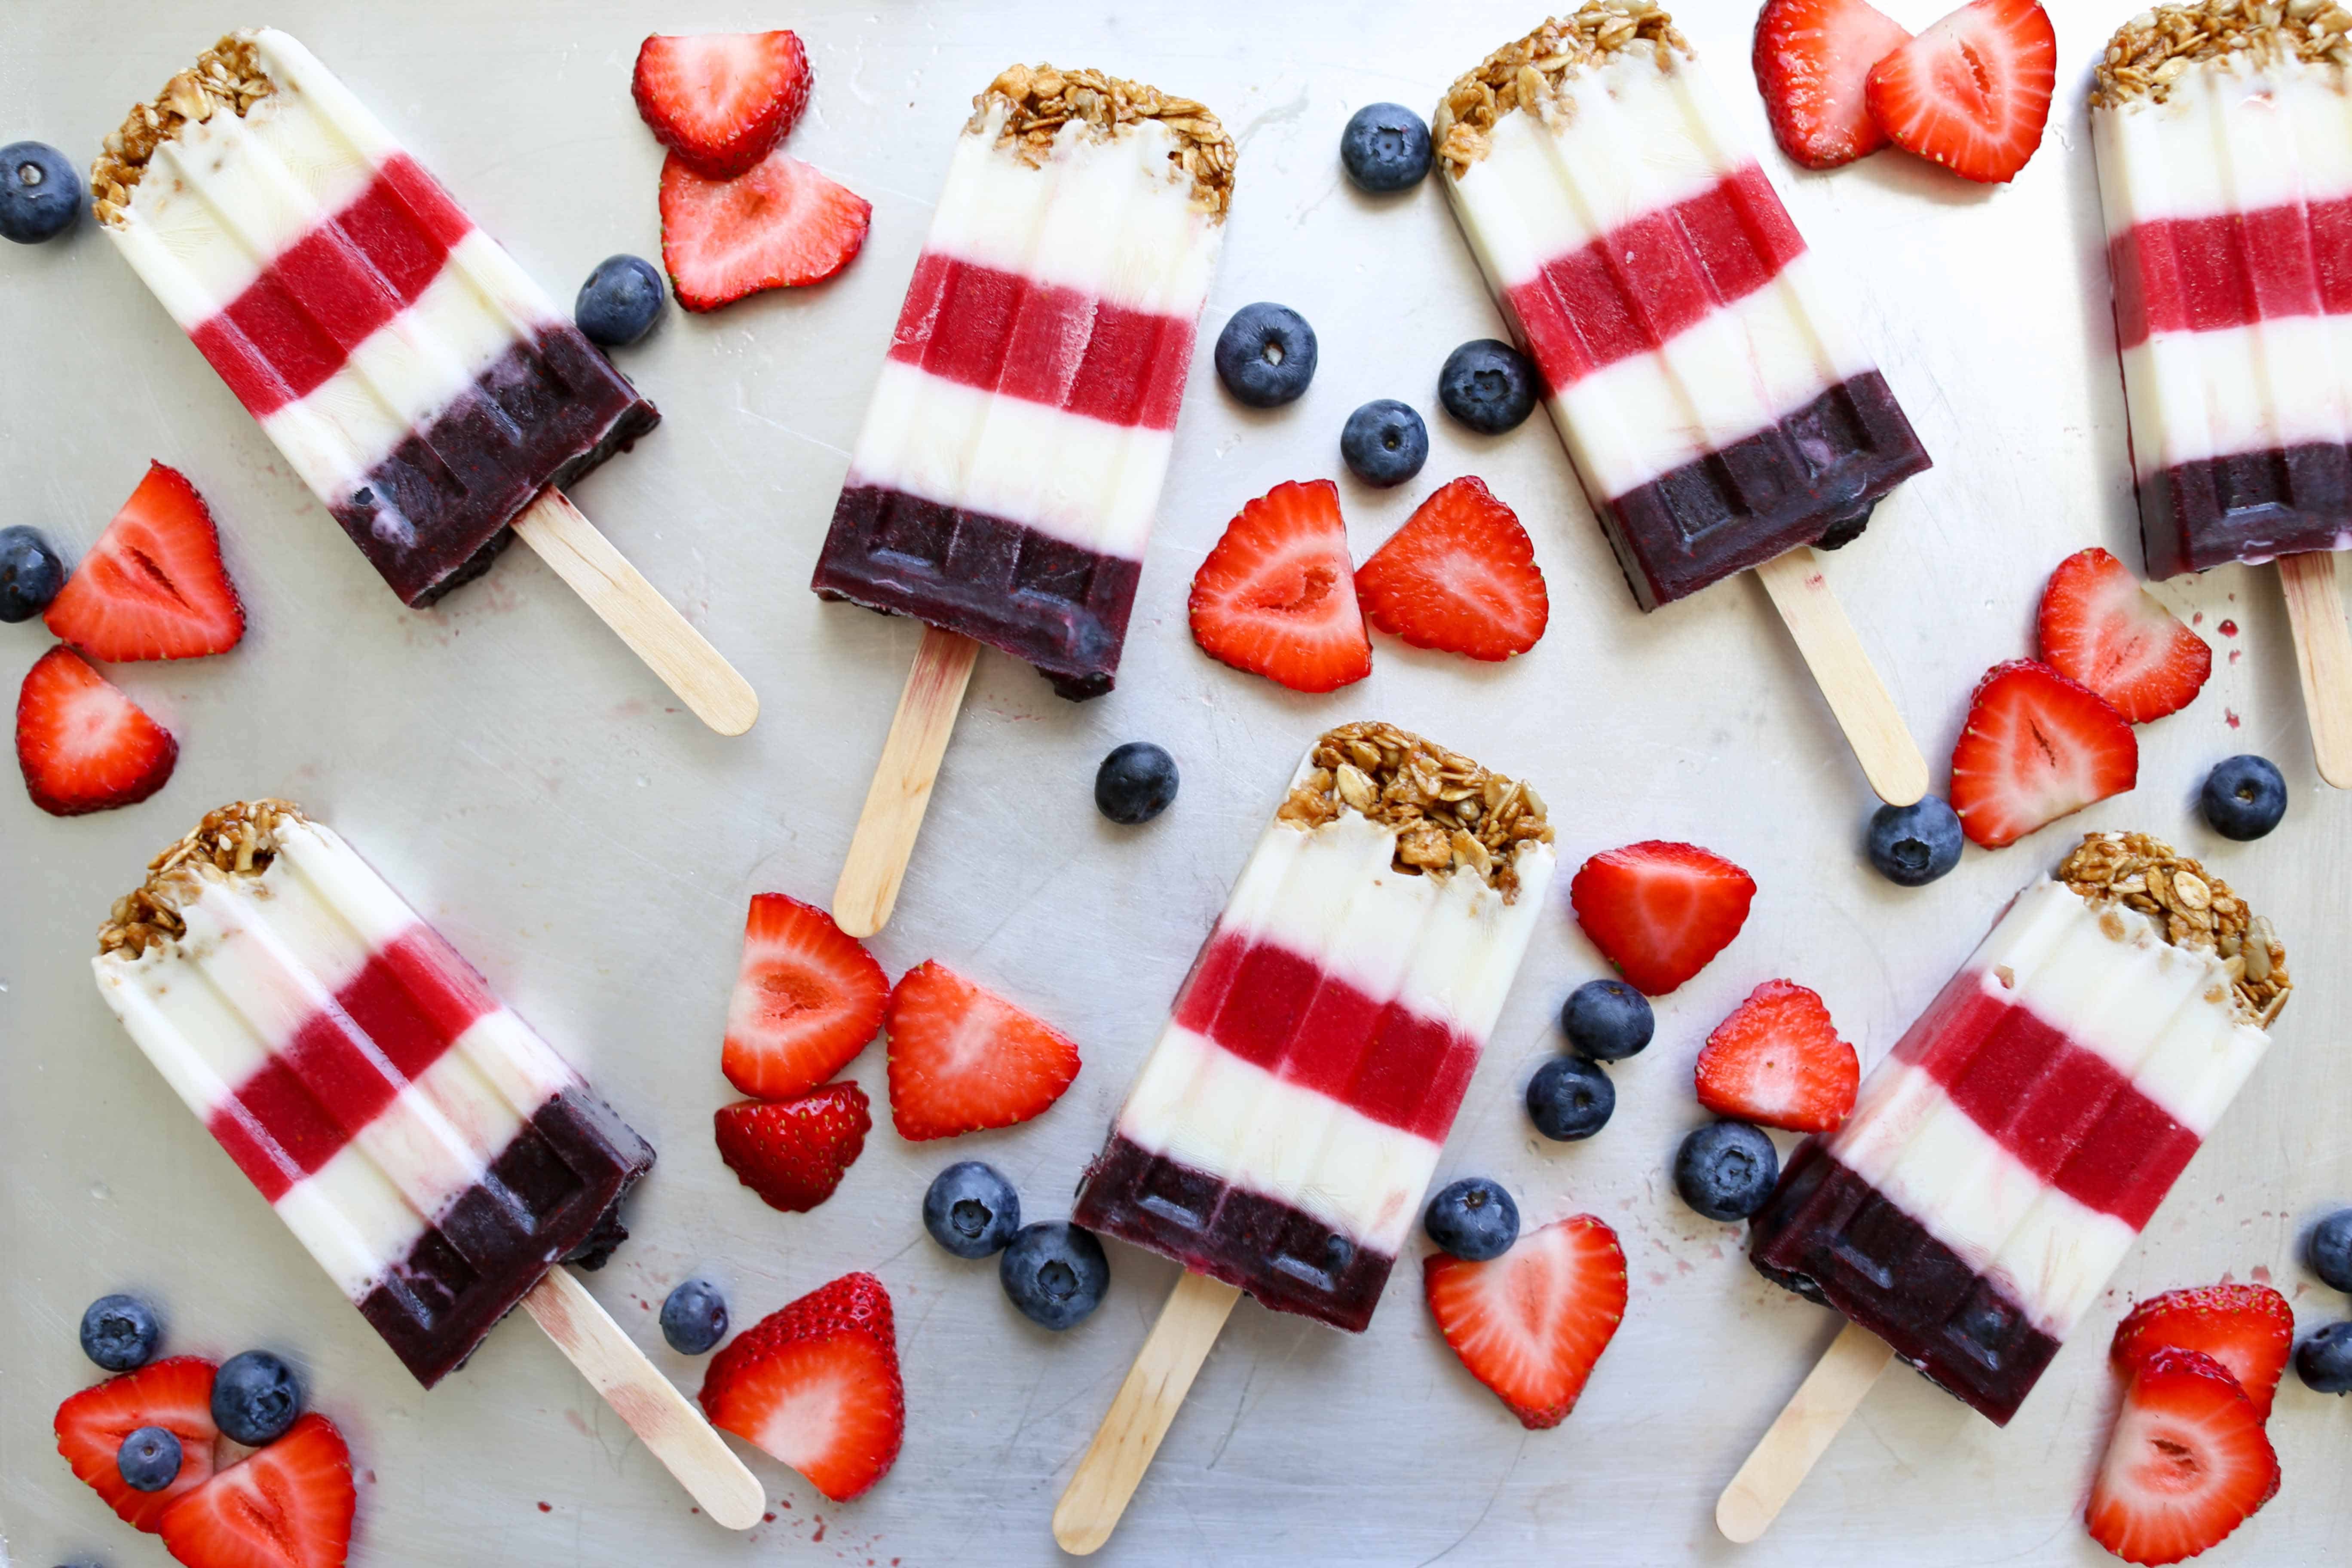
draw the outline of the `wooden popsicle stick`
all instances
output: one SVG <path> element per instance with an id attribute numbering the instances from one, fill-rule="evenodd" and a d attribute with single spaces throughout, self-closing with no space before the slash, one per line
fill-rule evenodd
<path id="1" fill-rule="evenodd" d="M 2278 564 L 2288 611 L 2318 773 L 2326 783 L 2337 788 L 2352 788 L 2352 640 L 2337 584 L 2334 554 L 2317 552 L 2280 556 Z"/>
<path id="2" fill-rule="evenodd" d="M 522 1300 L 530 1315 L 591 1384 L 716 1522 L 730 1530 L 743 1531 L 761 1521 L 766 1503 L 763 1486 L 693 1405 L 649 1361 L 569 1270 L 552 1267 Z"/>
<path id="3" fill-rule="evenodd" d="M 559 490 L 550 486 L 513 521 L 514 530 L 698 717 L 717 732 L 732 736 L 748 731 L 758 716 L 759 701 L 751 687 Z"/>
<path id="4" fill-rule="evenodd" d="M 1188 1270 L 1176 1285 L 1059 1501 L 1053 1516 L 1053 1533 L 1061 1549 L 1076 1555 L 1091 1554 L 1108 1541 L 1238 1297 L 1237 1288 Z"/>
<path id="5" fill-rule="evenodd" d="M 1864 1328 L 1848 1321 L 1720 1495 L 1715 1514 L 1719 1531 L 1731 1542 L 1746 1544 L 1762 1536 L 1877 1380 L 1894 1354 L 1889 1345 Z"/>
<path id="6" fill-rule="evenodd" d="M 1913 805 L 1926 795 L 1929 781 L 1926 762 L 1825 577 L 1819 558 L 1811 549 L 1800 546 L 1755 567 L 1874 790 L 1886 803 L 1896 805 Z"/>
<path id="7" fill-rule="evenodd" d="M 860 940 L 878 932 L 890 917 L 980 647 L 971 638 L 928 626 L 904 688 L 835 889 L 831 911 L 842 931 Z"/>

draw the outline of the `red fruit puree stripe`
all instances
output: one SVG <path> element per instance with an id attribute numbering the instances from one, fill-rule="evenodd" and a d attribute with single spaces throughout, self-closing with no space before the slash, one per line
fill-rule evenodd
<path id="1" fill-rule="evenodd" d="M 2127 351 L 2160 332 L 2209 331 L 2284 318 L 2352 314 L 2352 195 L 2327 201 L 2279 205 L 2248 213 L 2155 220 L 2137 225 L 2110 240 L 2110 262 L 2119 346 Z"/>
<path id="2" fill-rule="evenodd" d="M 351 204 L 278 254 L 232 303 L 193 331 L 190 336 L 251 414 L 261 418 L 315 390 L 343 365 L 353 349 L 416 300 L 438 274 L 450 250 L 471 230 L 470 221 L 425 171 L 406 154 L 395 154 Z"/>
<path id="3" fill-rule="evenodd" d="M 1759 165 L 1750 164 L 1703 193 L 1635 218 L 1581 247 L 1546 262 L 1536 278 L 1510 285 L 1507 298 L 1539 368 L 1553 389 L 1561 388 L 1614 363 L 1657 349 L 1711 313 L 1768 285 L 1806 247 Z"/>

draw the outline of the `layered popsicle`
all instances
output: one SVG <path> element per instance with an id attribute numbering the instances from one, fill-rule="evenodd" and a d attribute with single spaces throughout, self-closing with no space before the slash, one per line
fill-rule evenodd
<path id="1" fill-rule="evenodd" d="M 2282 5 L 2252 0 L 2208 0 L 2140 14 L 2116 32 L 2097 71 L 2091 114 L 2147 570 L 2151 578 L 2296 552 L 2352 549 L 2352 16 L 2340 5 Z"/>
<path id="2" fill-rule="evenodd" d="M 625 1237 L 615 1211 L 655 1153 L 338 835 L 284 801 L 260 800 L 223 806 L 153 862 L 144 885 L 116 903 L 93 964 L 100 991 L 142 1051 L 421 1384 L 430 1386 L 459 1363 L 553 1265 L 575 1254 L 593 1266 Z"/>
<path id="3" fill-rule="evenodd" d="M 1393 1262 L 1409 1237 L 1446 1134 L 1542 909 L 1555 858 L 1544 805 L 1530 788 L 1387 724 L 1362 722 L 1327 732 L 1295 772 L 1286 797 L 1244 868 L 1078 1195 L 1074 1218 L 1252 1293 L 1265 1305 L 1355 1331 L 1367 1326 Z"/>
<path id="4" fill-rule="evenodd" d="M 919 618 L 1034 664 L 1066 698 L 1088 698 L 1111 689 L 1171 449 L 1200 315 L 1219 250 L 1234 165 L 1233 142 L 1203 106 L 1092 71 L 1013 66 L 974 100 L 866 417 L 812 584 L 820 595 Z"/>
<path id="5" fill-rule="evenodd" d="M 1666 14 L 1646 0 L 1596 0 L 1503 47 L 1451 86 L 1433 121 L 1444 189 L 1504 317 L 1543 375 L 1550 415 L 1639 605 L 1651 610 L 1801 545 L 1839 546 L 1861 532 L 1876 500 L 1930 462 L 1872 358 L 1847 329 L 1827 283 L 1719 95 Z"/>
<path id="6" fill-rule="evenodd" d="M 1916 1368 L 1999 1424 L 2009 1421 L 2259 1060 L 2292 984 L 2272 928 L 2201 866 L 2142 834 L 2089 834 L 2050 879 L 2021 892 L 1971 958 L 1865 1082 L 1854 1111 L 1835 1132 L 1803 1144 L 1752 1226 L 1752 1260 L 1764 1274 L 1871 1330 Z"/>
<path id="7" fill-rule="evenodd" d="M 488 569 L 515 519 L 544 487 L 567 485 L 653 427 L 659 416 L 496 242 L 478 227 L 383 125 L 297 39 L 267 27 L 226 36 L 110 135 L 91 174 L 96 212 L 107 235 L 403 602 L 421 607 Z"/>

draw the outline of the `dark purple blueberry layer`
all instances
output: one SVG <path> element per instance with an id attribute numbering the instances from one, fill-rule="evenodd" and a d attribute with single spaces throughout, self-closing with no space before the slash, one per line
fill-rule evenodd
<path id="1" fill-rule="evenodd" d="M 1751 1261 L 1767 1278 L 1818 1303 L 1832 1307 L 1887 1342 L 1898 1356 L 1999 1425 L 2006 1425 L 2055 1354 L 2061 1342 L 2032 1323 L 2021 1307 L 1874 1187 L 1809 1141 L 1795 1154 L 1765 1207 L 1751 1220 Z"/>
<path id="2" fill-rule="evenodd" d="M 591 1090 L 567 1089 L 543 1105 L 495 1160 L 484 1179 L 463 1194 L 358 1306 L 420 1383 L 428 1388 L 464 1361 L 502 1317 L 514 1308 L 551 1266 L 586 1246 L 594 1256 L 583 1264 L 598 1266 L 626 1234 L 615 1216 L 624 1195 L 654 1162 L 654 1150 Z"/>
<path id="3" fill-rule="evenodd" d="M 1899 482 L 1931 467 L 1929 458 L 1882 376 L 1873 370 L 1833 387 L 1771 426 L 1692 461 L 1648 483 L 1594 505 L 1641 608 L 1650 611 L 1804 544 L 1842 545 L 1860 534 L 1874 504 Z"/>
<path id="4" fill-rule="evenodd" d="M 1349 1331 L 1361 1331 L 1370 1320 L 1394 1261 L 1286 1204 L 1225 1184 L 1206 1173 L 1146 1151 L 1116 1132 L 1083 1177 L 1073 1219 L 1081 1226 L 1165 1255 L 1192 1270 L 1239 1287 L 1273 1310 L 1302 1315 Z"/>
<path id="5" fill-rule="evenodd" d="M 485 369 L 473 385 L 409 436 L 331 511 L 404 604 L 421 608 L 484 573 L 509 539 L 509 525 L 544 487 L 569 485 L 656 426 L 660 416 L 573 326 L 558 323 L 517 344 Z"/>
<path id="6" fill-rule="evenodd" d="M 2313 444 L 2240 454 L 2178 465 L 2138 481 L 2138 504 L 2147 576 L 2156 580 L 2236 561 L 2345 548 L 2352 531 L 2352 449 L 2341 445 Z"/>
<path id="7" fill-rule="evenodd" d="M 820 596 L 911 616 L 989 645 L 1034 665 L 1064 698 L 1082 700 L 1111 690 L 1139 574 L 1139 563 L 1087 550 L 1015 522 L 879 487 L 851 485 L 842 493 L 811 584 Z"/>

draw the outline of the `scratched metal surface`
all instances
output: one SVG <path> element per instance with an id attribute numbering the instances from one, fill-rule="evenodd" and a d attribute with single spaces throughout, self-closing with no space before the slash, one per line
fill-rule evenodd
<path id="1" fill-rule="evenodd" d="M 1246 1306 L 1236 1312 L 1107 1556 L 1132 1563 L 1535 1562 L 1811 1563 L 1827 1552 L 1927 1565 L 2105 1561 L 2074 1522 L 2110 1407 L 2104 1336 L 2133 1292 L 2266 1270 L 2310 1325 L 2345 1309 L 2292 1261 L 2297 1225 L 2352 1192 L 2339 953 L 2352 931 L 2351 805 L 2316 784 L 2273 573 L 2230 569 L 2162 590 L 2215 643 L 2216 677 L 2194 708 L 2146 731 L 2140 789 L 1915 893 L 1879 881 L 1855 847 L 1871 800 L 1756 584 L 1737 581 L 1649 618 L 1635 612 L 1544 421 L 1478 440 L 1436 414 L 1433 373 L 1449 348 L 1499 325 L 1435 186 L 1372 203 L 1339 179 L 1334 145 L 1346 114 L 1377 98 L 1428 108 L 1446 80 L 1536 17 L 1533 6 L 845 5 L 806 0 L 787 16 L 811 47 L 817 92 L 791 147 L 874 200 L 871 242 L 837 282 L 666 324 L 620 362 L 667 413 L 660 431 L 580 489 L 579 502 L 760 688 L 766 716 L 747 738 L 721 741 L 690 720 L 525 550 L 432 614 L 399 608 L 98 235 L 0 254 L 0 497 L 78 554 L 155 456 L 185 468 L 215 508 L 253 629 L 230 657 L 115 673 L 182 737 L 178 774 L 142 807 L 57 822 L 0 788 L 8 890 L 0 906 L 0 1513 L 15 1561 L 160 1563 L 54 1457 L 48 1412 L 89 1378 L 72 1324 L 95 1294 L 136 1287 L 167 1304 L 176 1350 L 281 1349 L 350 1436 L 362 1478 L 358 1563 L 1048 1563 L 1051 1505 L 1172 1280 L 1170 1265 L 1119 1248 L 1105 1309 L 1059 1339 L 1018 1318 L 985 1267 L 948 1259 L 919 1231 L 918 1194 L 951 1158 L 987 1157 L 1022 1183 L 1031 1215 L 1058 1215 L 1299 747 L 1327 723 L 1380 714 L 1537 781 L 1555 808 L 1564 860 L 1645 836 L 1700 839 L 1751 868 L 1762 891 L 1741 940 L 1661 1010 L 1658 1043 L 1619 1069 L 1616 1121 L 1589 1145 L 1541 1146 L 1516 1104 L 1560 996 L 1598 964 L 1563 908 L 1544 922 L 1443 1164 L 1506 1179 L 1533 1222 L 1591 1209 L 1619 1228 L 1633 1265 L 1630 1317 L 1566 1426 L 1526 1434 L 1453 1363 L 1401 1268 L 1371 1331 L 1354 1340 Z M 1321 373 L 1301 405 L 1258 416 L 1222 395 L 1201 353 L 1117 693 L 1074 708 L 1010 660 L 983 658 L 896 922 L 875 945 L 891 973 L 936 955 L 1030 1005 L 1082 1041 L 1087 1065 L 1063 1104 L 1025 1129 L 911 1147 L 881 1127 L 834 1200 L 806 1217 L 768 1211 L 715 1158 L 716 1053 L 747 894 L 828 895 L 918 628 L 816 601 L 803 587 L 968 97 L 1013 58 L 1096 64 L 1204 99 L 1239 137 L 1241 187 L 1202 342 L 1244 301 L 1289 301 L 1319 329 Z M 762 1458 L 777 1517 L 742 1539 L 709 1526 L 526 1321 L 505 1324 L 465 1373 L 421 1394 L 118 1031 L 84 971 L 94 924 L 151 853 L 226 798 L 296 796 L 342 829 L 661 1149 L 624 1253 L 591 1287 L 688 1389 L 700 1369 L 660 1347 L 648 1306 L 691 1268 L 724 1279 L 741 1323 L 853 1267 L 878 1271 L 896 1300 L 911 1415 L 903 1458 L 867 1500 L 838 1509 Z M 1819 988 L 1868 1059 L 1884 1052 L 2017 887 L 2090 825 L 2140 825 L 2203 854 L 2275 916 L 2301 979 L 2276 1050 L 2013 1427 L 1999 1432 L 1914 1377 L 1887 1377 L 1769 1538 L 1743 1554 L 1715 1539 L 1711 1500 L 1833 1327 L 1747 1269 L 1738 1235 L 1681 1207 L 1666 1181 L 1698 1039 L 1757 981 L 1786 973 Z M 2035 591 L 2060 555 L 2098 542 L 2137 561 L 2081 80 L 2121 5 L 2056 5 L 2066 84 L 2045 148 L 2011 190 L 1974 191 L 1891 154 L 1828 178 L 1767 162 L 1936 458 L 1830 572 L 1929 756 L 1946 755 L 1976 676 L 2028 648 Z M 629 106 L 627 70 L 641 35 L 772 24 L 743 5 L 407 4 L 398 13 L 285 0 L 261 14 L 309 40 L 560 298 L 610 251 L 656 254 L 656 149 Z M 1381 642 L 1370 681 L 1311 700 L 1206 661 L 1183 629 L 1187 579 L 1239 502 L 1281 479 L 1334 474 L 1345 412 L 1377 395 L 1408 397 L 1431 418 L 1427 481 L 1383 495 L 1339 479 L 1360 556 L 1437 480 L 1476 471 L 1529 522 L 1555 603 L 1535 653 L 1492 670 Z M 0 68 L 1 130 L 89 153 L 118 117 L 243 12 L 92 0 L 14 10 Z M 2289 1384 L 2275 1421 L 2286 1489 L 2214 1563 L 2314 1563 L 2338 1550 L 2352 1492 L 2346 1410 Z M 2226 847 L 2191 818 L 2203 769 L 2238 749 L 2273 756 L 2295 791 L 2287 827 L 2263 845 Z M 1091 770 L 1111 743 L 1142 735 L 1181 759 L 1184 794 L 1156 826 L 1121 832 L 1090 810 Z M 1682 18 L 1741 118 L 1764 135 L 1744 61 L 1751 4 L 1714 0 Z M 32 625 L 0 631 L 9 681 L 46 644 Z M 854 1071 L 881 1103 L 880 1052 Z M 1942 0 L 1895 0 L 1919 26 Z"/>

